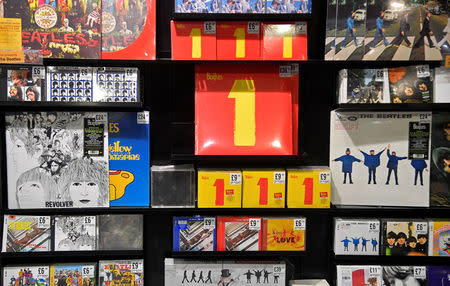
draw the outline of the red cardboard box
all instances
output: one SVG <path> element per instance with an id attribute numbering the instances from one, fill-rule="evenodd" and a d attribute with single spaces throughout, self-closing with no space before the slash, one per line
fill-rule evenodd
<path id="1" fill-rule="evenodd" d="M 307 26 L 306 22 L 287 22 L 283 23 L 262 23 L 263 35 L 263 39 L 262 43 L 263 47 L 263 60 L 307 60 Z"/>
<path id="2" fill-rule="evenodd" d="M 261 60 L 260 27 L 260 22 L 252 22 L 245 21 L 241 22 L 217 22 L 217 60 Z"/>
<path id="3" fill-rule="evenodd" d="M 172 58 L 174 60 L 216 60 L 216 22 L 191 21 L 171 21 L 171 36 Z"/>

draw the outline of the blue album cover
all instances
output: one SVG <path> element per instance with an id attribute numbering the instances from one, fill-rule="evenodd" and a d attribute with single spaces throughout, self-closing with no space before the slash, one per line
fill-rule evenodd
<path id="1" fill-rule="evenodd" d="M 429 266 L 427 271 L 428 275 L 428 285 L 431 286 L 450 286 L 450 267 L 448 266 Z"/>
<path id="2" fill-rule="evenodd" d="M 149 196 L 150 182 L 149 178 L 150 162 L 150 137 L 149 114 L 147 110 L 142 112 L 113 112 L 109 113 L 109 165 L 110 169 L 109 173 L 110 207 L 149 207 Z"/>
<path id="3" fill-rule="evenodd" d="M 219 13 L 220 11 L 220 0 L 175 0 L 175 12 L 178 13 Z"/>
<path id="4" fill-rule="evenodd" d="M 173 217 L 173 251 L 215 251 L 216 247 L 216 221 L 215 217 L 207 217 L 196 216 L 192 217 Z"/>

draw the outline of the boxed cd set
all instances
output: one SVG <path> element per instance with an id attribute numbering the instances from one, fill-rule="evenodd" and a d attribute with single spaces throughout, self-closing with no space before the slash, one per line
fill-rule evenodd
<path id="1" fill-rule="evenodd" d="M 330 208 L 331 192 L 331 175 L 330 168 L 325 166 L 311 167 L 304 166 L 304 167 L 293 168 L 287 170 L 287 208 Z"/>
<path id="2" fill-rule="evenodd" d="M 242 173 L 243 180 L 242 187 L 243 191 L 242 196 L 242 208 L 284 208 L 285 204 L 286 196 L 285 192 L 286 188 L 286 174 L 285 170 L 279 169 L 274 170 L 254 169 L 243 170 Z"/>
<path id="3" fill-rule="evenodd" d="M 225 170 L 203 169 L 198 169 L 198 208 L 241 208 L 242 192 L 242 172 L 239 170 Z"/>
<path id="4" fill-rule="evenodd" d="M 93 67 L 94 101 L 99 102 L 101 101 L 106 102 L 139 102 L 139 84 L 138 80 L 139 76 L 139 72 L 137 68 L 109 67 Z"/>
<path id="5" fill-rule="evenodd" d="M 98 270 L 99 275 L 98 286 L 114 286 L 123 285 L 144 286 L 144 261 L 141 259 L 137 259 L 135 260 L 103 260 L 99 261 L 99 272 Z"/>
<path id="6" fill-rule="evenodd" d="M 392 220 L 382 219 L 382 234 L 381 255 L 392 256 L 427 256 L 429 244 L 428 239 L 428 222 L 424 220 Z"/>
<path id="7" fill-rule="evenodd" d="M 8 252 L 51 251 L 52 247 L 51 240 L 52 242 L 51 231 L 51 220 L 50 216 L 28 216 L 4 215 L 2 252 Z"/>
<path id="8" fill-rule="evenodd" d="M 334 251 L 335 255 L 379 255 L 380 239 L 380 221 L 377 219 L 357 219 L 335 218 L 334 225 Z"/>
<path id="9" fill-rule="evenodd" d="M 94 102 L 93 81 L 93 72 L 91 67 L 80 67 L 58 66 L 49 66 L 47 69 L 47 89 L 48 101 L 65 102 Z"/>
<path id="10" fill-rule="evenodd" d="M 267 251 L 305 251 L 306 233 L 306 218 L 302 217 L 286 217 L 281 218 L 271 217 L 264 217 L 262 223 L 263 235 L 262 250 Z"/>
<path id="11" fill-rule="evenodd" d="M 433 220 L 428 222 L 429 226 L 429 236 L 428 241 L 429 245 L 428 250 L 428 256 L 450 256 L 450 221 L 437 220 Z"/>
<path id="12" fill-rule="evenodd" d="M 258 217 L 217 217 L 217 251 L 260 251 L 262 248 L 262 218 Z"/>
<path id="13" fill-rule="evenodd" d="M 98 250 L 143 250 L 143 230 L 144 220 L 143 215 L 136 214 L 134 215 L 121 214 L 119 215 L 97 215 L 97 222 Z"/>
<path id="14" fill-rule="evenodd" d="M 216 251 L 216 217 L 208 217 L 194 216 L 192 217 L 173 217 L 173 251 Z"/>
<path id="15" fill-rule="evenodd" d="M 151 206 L 154 208 L 168 208 L 173 207 L 186 208 L 184 207 L 194 208 L 196 199 L 196 182 L 194 165 L 169 165 L 161 166 L 153 165 L 151 168 L 151 186 L 150 190 L 151 194 Z"/>
<path id="16" fill-rule="evenodd" d="M 367 266 L 345 265 L 337 265 L 337 286 L 350 286 L 361 285 L 380 286 L 385 285 L 383 282 L 382 270 L 382 266 L 376 265 Z"/>

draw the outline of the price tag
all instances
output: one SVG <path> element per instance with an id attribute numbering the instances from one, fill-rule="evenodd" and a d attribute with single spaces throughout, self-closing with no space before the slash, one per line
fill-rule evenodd
<path id="1" fill-rule="evenodd" d="M 85 216 L 83 220 L 84 224 L 87 225 L 91 225 L 95 226 L 96 218 L 95 216 Z"/>
<path id="2" fill-rule="evenodd" d="M 319 175 L 319 183 L 322 184 L 330 184 L 331 180 L 331 173 L 329 172 L 320 172 Z"/>
<path id="3" fill-rule="evenodd" d="M 216 34 L 216 22 L 214 21 L 207 21 L 205 22 L 204 23 L 204 33 L 207 34 Z"/>
<path id="4" fill-rule="evenodd" d="M 274 266 L 273 267 L 273 274 L 275 275 L 280 274 L 284 274 L 285 270 L 286 269 L 282 266 L 278 265 Z"/>
<path id="5" fill-rule="evenodd" d="M 49 268 L 44 266 L 45 267 L 38 267 L 37 270 L 37 278 L 40 279 L 45 279 L 49 278 Z"/>
<path id="6" fill-rule="evenodd" d="M 137 112 L 137 124 L 149 125 L 147 124 L 149 124 L 150 116 L 148 111 Z"/>
<path id="7" fill-rule="evenodd" d="M 274 184 L 285 184 L 285 173 L 284 171 L 282 172 L 274 172 Z"/>
<path id="8" fill-rule="evenodd" d="M 376 69 L 375 72 L 375 81 L 378 82 L 383 82 L 384 80 L 384 70 L 382 69 Z"/>
<path id="9" fill-rule="evenodd" d="M 261 228 L 261 219 L 249 219 L 249 230 L 255 230 L 259 231 Z"/>
<path id="10" fill-rule="evenodd" d="M 369 230 L 369 232 L 377 232 L 379 231 L 380 223 L 378 222 L 370 222 L 368 226 Z"/>
<path id="11" fill-rule="evenodd" d="M 230 185 L 241 185 L 242 178 L 241 173 L 230 173 Z"/>
<path id="12" fill-rule="evenodd" d="M 381 267 L 377 266 L 370 266 L 369 269 L 369 277 L 377 277 L 381 276 Z"/>
<path id="13" fill-rule="evenodd" d="M 50 217 L 48 216 L 39 216 L 38 218 L 38 222 L 37 227 L 41 229 L 51 228 L 50 227 Z"/>
<path id="14" fill-rule="evenodd" d="M 430 76 L 430 72 L 429 67 L 428 65 L 421 65 L 416 67 L 417 73 L 417 77 L 420 78 L 428 77 Z"/>
<path id="15" fill-rule="evenodd" d="M 94 265 L 90 265 L 86 266 L 83 266 L 82 269 L 82 278 L 94 278 L 95 276 L 95 269 Z"/>
<path id="16" fill-rule="evenodd" d="M 178 229 L 187 229 L 187 220 L 179 220 L 177 224 L 178 225 Z"/>
<path id="17" fill-rule="evenodd" d="M 143 271 L 143 262 L 139 261 L 135 261 L 137 262 L 132 262 L 131 265 L 131 272 L 134 273 L 142 273 Z"/>
<path id="18" fill-rule="evenodd" d="M 342 273 L 342 280 L 348 282 L 350 282 L 352 279 L 351 271 L 347 270 L 343 270 Z"/>
<path id="19" fill-rule="evenodd" d="M 89 68 L 79 68 L 79 80 L 90 80 L 92 79 L 92 75 L 90 71 L 89 72 Z"/>
<path id="20" fill-rule="evenodd" d="M 306 220 L 305 218 L 302 218 L 298 219 L 294 219 L 294 230 L 306 230 Z"/>
<path id="21" fill-rule="evenodd" d="M 291 64 L 291 74 L 292 76 L 300 74 L 299 73 L 299 64 Z"/>
<path id="22" fill-rule="evenodd" d="M 209 218 L 204 218 L 204 229 L 214 229 L 216 224 L 216 222 L 215 218 L 211 217 Z"/>
<path id="23" fill-rule="evenodd" d="M 260 32 L 260 23 L 258 22 L 248 22 L 248 26 L 247 31 L 248 34 L 259 34 Z"/>
<path id="24" fill-rule="evenodd" d="M 137 77 L 137 75 L 136 68 L 126 68 L 125 71 L 125 81 L 135 81 Z"/>
<path id="25" fill-rule="evenodd" d="M 33 68 L 32 66 L 32 78 L 44 79 L 45 77 L 45 67 L 38 66 L 34 66 Z"/>
<path id="26" fill-rule="evenodd" d="M 415 266 L 414 268 L 413 266 L 414 278 L 419 279 L 426 279 L 426 267 L 424 266 Z"/>
<path id="27" fill-rule="evenodd" d="M 422 222 L 420 223 L 416 223 L 416 233 L 419 234 L 426 234 L 428 231 L 428 226 L 426 222 Z"/>
<path id="28" fill-rule="evenodd" d="M 174 265 L 174 258 L 165 258 L 165 264 L 166 266 L 170 266 Z"/>
<path id="29" fill-rule="evenodd" d="M 279 76 L 282 77 L 291 77 L 292 73 L 292 69 L 291 65 L 287 65 L 283 66 L 285 65 L 279 67 Z"/>
<path id="30" fill-rule="evenodd" d="M 307 32 L 307 23 L 305 22 L 297 22 L 295 25 L 295 34 L 306 34 Z"/>

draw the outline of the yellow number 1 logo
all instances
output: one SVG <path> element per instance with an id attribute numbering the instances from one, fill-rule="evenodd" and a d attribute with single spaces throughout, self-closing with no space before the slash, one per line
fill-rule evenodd
<path id="1" fill-rule="evenodd" d="M 235 31 L 233 36 L 236 38 L 236 58 L 245 58 L 245 52 L 246 54 L 245 45 L 245 29 L 243 28 L 237 28 Z"/>
<path id="2" fill-rule="evenodd" d="M 191 31 L 189 36 L 192 38 L 192 58 L 201 58 L 202 49 L 201 48 L 201 29 L 199 28 L 193 28 Z"/>
<path id="3" fill-rule="evenodd" d="M 231 98 L 235 99 L 235 109 L 234 132 L 234 146 L 254 146 L 256 141 L 255 104 L 255 88 L 253 80 L 235 80 L 232 88 L 227 98 Z"/>
<path id="4" fill-rule="evenodd" d="M 283 58 L 292 58 L 292 35 L 286 35 L 284 36 L 283 37 Z"/>

